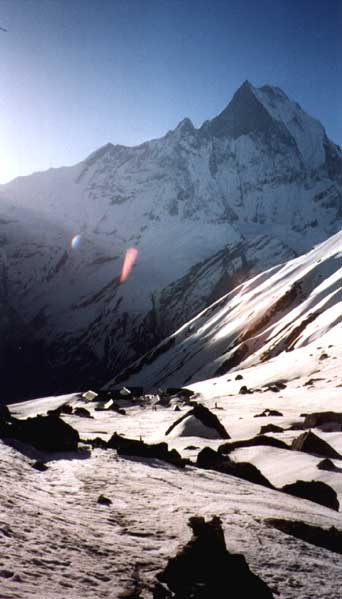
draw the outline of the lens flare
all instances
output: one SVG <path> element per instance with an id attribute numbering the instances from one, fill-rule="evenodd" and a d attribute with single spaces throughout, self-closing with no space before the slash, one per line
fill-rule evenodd
<path id="1" fill-rule="evenodd" d="M 137 249 L 133 248 L 129 248 L 126 252 L 119 280 L 121 284 L 122 283 L 126 281 L 128 277 L 137 258 L 138 253 Z"/>
<path id="2" fill-rule="evenodd" d="M 70 244 L 72 249 L 76 249 L 79 245 L 81 237 L 81 235 L 79 234 L 72 237 Z"/>

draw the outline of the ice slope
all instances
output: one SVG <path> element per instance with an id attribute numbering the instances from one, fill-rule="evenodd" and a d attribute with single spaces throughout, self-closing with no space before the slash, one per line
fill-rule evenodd
<path id="1" fill-rule="evenodd" d="M 47 356 L 43 370 L 47 385 L 38 392 L 65 391 L 86 377 L 90 364 L 96 380 L 100 380 L 143 352 L 232 287 L 237 276 L 243 278 L 306 251 L 339 229 L 342 214 L 341 199 L 342 158 L 340 149 L 327 139 L 323 128 L 275 87 L 256 88 L 247 82 L 239 89 L 223 112 L 197 130 L 187 118 L 163 137 L 132 148 L 108 144 L 77 165 L 20 178 L 0 187 L 1 304 L 6 315 L 1 324 L 4 355 L 10 339 L 11 351 L 1 362 L 7 365 L 0 374 L 10 390 L 13 379 L 26 381 L 26 387 L 39 380 L 42 356 Z M 138 258 L 132 274 L 125 285 L 118 286 L 118 279 L 125 250 L 132 245 L 138 249 Z M 185 292 L 169 303 L 170 292 L 178 282 Z M 71 251 L 70 239 L 81 233 L 81 244 Z M 19 371 L 6 376 L 14 354 Z M 241 252 L 241 257 L 227 267 L 227 255 Z M 192 284 L 193 273 L 201 270 L 200 287 Z M 159 332 L 155 328 L 155 320 L 164 324 Z M 59 373 L 49 388 L 52 372 Z"/>
<path id="2" fill-rule="evenodd" d="M 265 363 L 266 368 L 270 360 L 278 355 L 283 356 L 287 369 L 289 362 L 294 378 L 300 356 L 300 348 L 317 344 L 319 340 L 327 335 L 341 335 L 342 309 L 342 233 L 340 232 L 305 255 L 268 270 L 241 284 L 184 325 L 175 333 L 116 377 L 108 385 L 118 382 L 129 385 L 144 384 L 146 388 L 155 389 L 162 387 L 189 384 L 216 376 L 226 376 L 239 369 Z M 316 364 L 322 358 L 316 355 Z"/>

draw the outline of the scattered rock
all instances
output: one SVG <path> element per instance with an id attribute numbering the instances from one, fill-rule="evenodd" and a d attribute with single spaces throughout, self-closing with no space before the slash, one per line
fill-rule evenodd
<path id="1" fill-rule="evenodd" d="M 0 420 L 7 422 L 7 421 L 11 420 L 11 414 L 7 406 L 5 405 L 0 405 Z"/>
<path id="2" fill-rule="evenodd" d="M 193 537 L 177 555 L 169 560 L 163 572 L 157 575 L 158 580 L 153 591 L 153 599 L 218 599 L 222 597 L 235 596 L 257 599 L 272 599 L 273 595 L 268 586 L 257 576 L 251 572 L 245 558 L 242 554 L 232 554 L 227 551 L 221 521 L 219 517 L 215 516 L 208 523 L 201 517 L 193 517 L 189 519 L 189 525 L 193 533 Z"/>
<path id="3" fill-rule="evenodd" d="M 93 417 L 88 410 L 82 407 L 75 407 L 73 414 L 80 417 L 90 418 L 94 418 Z"/>
<path id="4" fill-rule="evenodd" d="M 216 415 L 211 412 L 208 408 L 200 404 L 196 404 L 193 408 L 174 422 L 168 429 L 165 434 L 167 437 L 173 430 L 173 434 L 178 433 L 179 436 L 195 436 L 215 439 L 219 438 L 224 439 L 229 439 L 230 437 L 224 426 L 220 422 Z"/>
<path id="5" fill-rule="evenodd" d="M 112 504 L 112 501 L 108 498 L 102 494 L 98 497 L 97 502 L 97 503 L 103 505 L 108 506 Z"/>
<path id="6" fill-rule="evenodd" d="M 166 390 L 166 394 L 170 396 L 176 396 L 183 399 L 189 398 L 196 394 L 191 390 L 186 388 L 178 387 L 168 387 Z"/>
<path id="7" fill-rule="evenodd" d="M 141 440 L 129 439 L 114 433 L 110 440 L 107 442 L 107 447 L 117 450 L 119 456 L 133 456 L 137 457 L 158 459 L 179 467 L 184 467 L 186 462 L 175 449 L 169 451 L 167 443 L 147 444 Z"/>
<path id="8" fill-rule="evenodd" d="M 261 428 L 259 434 L 260 435 L 262 435 L 268 433 L 279 433 L 284 432 L 285 429 L 271 423 L 260 427 Z"/>
<path id="9" fill-rule="evenodd" d="M 54 409 L 48 410 L 47 414 L 49 415 L 53 415 L 58 416 L 62 414 L 63 413 L 67 414 L 71 414 L 73 413 L 73 409 L 71 405 L 67 404 L 63 404 Z"/>
<path id="10" fill-rule="evenodd" d="M 242 380 L 243 378 L 244 377 L 240 374 L 238 374 L 235 378 L 235 380 Z"/>
<path id="11" fill-rule="evenodd" d="M 93 439 L 82 439 L 81 442 L 87 445 L 91 445 L 93 448 L 108 449 L 108 445 L 106 441 L 99 437 L 97 437 Z"/>
<path id="12" fill-rule="evenodd" d="M 332 471 L 339 471 L 339 470 L 336 466 L 330 459 L 327 458 L 321 461 L 317 464 L 317 468 L 321 470 Z"/>
<path id="13" fill-rule="evenodd" d="M 249 388 L 245 385 L 244 385 L 240 388 L 239 393 L 240 394 L 252 394 L 253 392 L 252 390 L 248 389 Z"/>
<path id="14" fill-rule="evenodd" d="M 303 414 L 305 419 L 303 424 L 304 428 L 312 428 L 319 427 L 324 424 L 333 423 L 342 424 L 342 413 L 330 411 L 323 412 L 316 412 L 309 414 Z"/>
<path id="15" fill-rule="evenodd" d="M 274 392 L 278 392 L 280 391 L 280 387 L 276 386 L 278 385 L 272 384 L 270 384 L 266 386 L 265 390 Z"/>
<path id="16" fill-rule="evenodd" d="M 24 420 L 12 418 L 10 423 L 0 426 L 0 437 L 7 438 L 13 438 L 19 441 L 30 444 L 38 450 L 55 452 L 56 451 L 72 451 L 77 450 L 79 439 L 79 435 L 76 430 L 57 416 L 53 415 L 42 416 L 38 416 Z"/>
<path id="17" fill-rule="evenodd" d="M 32 464 L 32 467 L 37 470 L 42 472 L 48 470 L 48 466 L 43 462 L 41 461 L 37 461 Z"/>
<path id="18" fill-rule="evenodd" d="M 292 441 L 291 447 L 293 450 L 300 451 L 312 454 L 323 457 L 335 459 L 342 459 L 342 456 L 336 451 L 325 441 L 310 431 L 306 431 L 298 437 Z"/>
<path id="19" fill-rule="evenodd" d="M 303 422 L 299 421 L 298 422 L 294 422 L 285 430 L 303 430 L 304 427 Z"/>
<path id="20" fill-rule="evenodd" d="M 260 471 L 257 467 L 247 462 L 234 462 L 229 457 L 221 455 L 220 453 L 206 446 L 197 456 L 196 467 L 213 470 L 247 480 L 250 482 L 271 488 L 275 488 L 268 480 Z"/>
<path id="21" fill-rule="evenodd" d="M 319 358 L 319 360 L 324 360 L 328 358 L 329 357 L 327 353 L 323 352 L 322 353 Z"/>
<path id="22" fill-rule="evenodd" d="M 73 413 L 73 407 L 69 404 L 66 403 L 61 406 L 60 407 L 60 413 L 71 414 Z"/>
<path id="23" fill-rule="evenodd" d="M 313 384 L 317 381 L 325 380 L 322 378 L 311 378 L 309 379 L 305 382 L 303 386 L 308 386 L 315 385 Z"/>
<path id="24" fill-rule="evenodd" d="M 259 435 L 249 439 L 236 441 L 223 444 L 218 448 L 218 452 L 226 455 L 237 449 L 246 447 L 261 446 L 265 445 L 277 448 L 282 449 L 290 450 L 290 447 L 284 442 L 278 439 L 264 435 Z"/>
<path id="25" fill-rule="evenodd" d="M 298 497 L 310 500 L 321 505 L 328 507 L 336 511 L 340 510 L 336 492 L 328 485 L 320 481 L 306 481 L 298 480 L 294 483 L 283 486 L 280 490 L 288 494 Z"/>
<path id="26" fill-rule="evenodd" d="M 274 519 L 270 518 L 265 520 L 265 522 L 276 529 L 316 546 L 324 548 L 339 554 L 342 554 L 342 532 L 333 526 L 329 529 L 324 529 L 320 527 L 314 526 L 298 521 L 292 521 L 280 519 Z"/>
<path id="27" fill-rule="evenodd" d="M 282 417 L 283 415 L 282 413 L 276 410 L 266 408 L 263 412 L 258 414 L 254 415 L 254 418 L 259 417 L 267 417 L 271 416 Z"/>

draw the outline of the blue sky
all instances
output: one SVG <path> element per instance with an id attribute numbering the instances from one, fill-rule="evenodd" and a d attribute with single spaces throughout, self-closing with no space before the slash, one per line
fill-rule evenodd
<path id="1" fill-rule="evenodd" d="M 267 83 L 278 86 L 312 115 L 321 120 L 332 140 L 342 145 L 342 4 L 340 0 L 127 0 L 0 0 L 0 25 L 9 31 L 0 33 L 0 182 L 39 170 L 76 163 L 107 142 L 133 145 L 164 134 L 187 115 L 197 126 L 222 110 L 245 79 L 258 86 Z"/>

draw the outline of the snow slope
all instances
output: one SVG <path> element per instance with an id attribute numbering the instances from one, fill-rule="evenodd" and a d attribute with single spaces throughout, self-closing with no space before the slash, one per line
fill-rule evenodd
<path id="1" fill-rule="evenodd" d="M 115 450 L 90 449 L 86 444 L 77 453 L 44 455 L 24 445 L 9 446 L 0 441 L 2 511 L 0 517 L 0 530 L 3 548 L 0 563 L 1 597 L 9 599 L 55 598 L 66 595 L 72 599 L 100 597 L 114 599 L 127 596 L 152 599 L 151 589 L 156 575 L 190 538 L 186 522 L 191 515 L 221 516 L 228 550 L 244 554 L 251 569 L 267 583 L 279 599 L 340 599 L 342 591 L 340 555 L 277 530 L 267 523 L 268 518 L 292 520 L 328 529 L 332 526 L 342 531 L 341 514 L 326 507 L 214 471 L 197 469 L 190 465 L 181 470 L 158 460 L 119 457 Z M 198 393 L 197 400 L 210 407 L 227 429 L 233 441 L 247 438 L 258 433 L 261 425 L 272 423 L 286 428 L 302 419 L 299 414 L 323 410 L 341 410 L 341 339 L 332 335 L 319 340 L 319 352 L 311 356 L 313 348 L 309 345 L 277 357 L 271 361 L 242 371 L 244 380 L 227 382 L 225 377 L 197 383 L 191 387 Z M 83 439 L 98 437 L 107 440 L 114 431 L 132 438 L 143 438 L 146 442 L 166 441 L 193 461 L 203 446 L 217 447 L 221 442 L 198 437 L 165 437 L 166 428 L 190 409 L 179 401 L 180 413 L 146 399 L 126 409 L 126 415 L 94 411 L 94 404 L 86 403 L 94 419 L 63 415 L 64 419 L 78 429 Z M 317 469 L 320 458 L 300 452 L 259 446 L 235 451 L 232 458 L 254 462 L 276 487 L 299 479 L 324 481 L 335 489 L 341 503 L 342 493 L 341 460 L 334 460 L 339 472 L 328 472 Z M 11 406 L 12 413 L 21 418 L 44 412 L 66 402 L 75 406 L 84 404 L 77 395 L 41 399 Z M 279 381 L 280 376 L 286 386 L 277 394 L 265 388 L 250 395 L 238 396 L 238 388 L 244 381 L 249 387 Z M 342 432 L 330 433 L 314 430 L 338 451 L 342 453 Z M 284 416 L 253 418 L 266 408 L 276 408 Z M 49 470 L 41 473 L 31 467 L 36 458 L 46 461 Z M 288 443 L 301 432 L 292 430 L 274 436 Z M 294 379 L 292 356 L 300 351 L 301 359 Z M 96 503 L 101 493 L 113 502 L 108 506 Z M 317 354 L 324 351 L 329 357 L 317 364 Z M 315 382 L 307 387 L 308 372 L 314 372 Z M 140 589 L 140 595 L 133 595 L 133 588 Z"/>
<path id="2" fill-rule="evenodd" d="M 156 389 L 160 387 L 189 384 L 215 376 L 224 376 L 236 370 L 264 363 L 266 370 L 270 360 L 279 355 L 279 362 L 286 354 L 285 365 L 291 363 L 293 376 L 297 376 L 296 365 L 301 362 L 301 348 L 309 346 L 313 348 L 324 336 L 341 335 L 342 307 L 342 233 L 340 232 L 305 255 L 273 268 L 252 278 L 221 298 L 183 326 L 150 352 L 132 364 L 111 382 L 108 387 L 117 382 L 127 385 L 143 384 L 149 389 Z M 315 351 L 317 364 L 323 358 Z M 310 359 L 309 370 L 313 366 Z"/>
<path id="3" fill-rule="evenodd" d="M 181 416 L 186 415 L 190 408 L 177 394 L 166 403 L 156 394 L 131 401 L 122 400 L 126 414 L 109 410 L 97 412 L 98 402 L 87 402 L 78 394 L 48 397 L 11 405 L 12 416 L 24 418 L 44 413 L 66 403 L 73 407 L 86 407 L 93 418 L 63 413 L 62 418 L 78 430 L 82 441 L 78 452 L 45 454 L 23 443 L 0 440 L 1 494 L 0 534 L 2 541 L 0 564 L 0 594 L 3 599 L 55 599 L 66 595 L 72 599 L 100 597 L 104 599 L 136 598 L 151 599 L 155 577 L 190 538 L 187 522 L 190 516 L 221 517 L 228 551 L 243 553 L 252 571 L 264 580 L 279 599 L 341 599 L 342 579 L 339 554 L 279 530 L 269 523 L 270 518 L 342 531 L 341 513 L 306 499 L 297 498 L 280 491 L 281 486 L 300 480 L 324 482 L 334 490 L 342 504 L 342 459 L 334 459 L 335 471 L 318 469 L 321 456 L 290 449 L 292 441 L 301 434 L 305 414 L 322 411 L 341 412 L 342 366 L 341 327 L 341 296 L 342 238 L 340 232 L 305 255 L 268 270 L 244 283 L 204 311 L 177 332 L 165 352 L 145 359 L 144 378 L 152 380 L 159 376 L 158 383 L 183 382 L 196 365 L 197 373 L 190 386 L 196 401 L 211 409 L 231 436 L 230 442 L 248 439 L 259 434 L 262 426 L 272 424 L 281 428 L 266 435 L 285 442 L 289 449 L 261 445 L 236 449 L 230 455 L 234 461 L 246 461 L 257 466 L 275 488 L 267 488 L 230 475 L 195 467 L 197 456 L 204 447 L 218 448 L 223 440 L 209 438 L 203 427 L 191 426 L 184 437 L 177 428 L 173 435 L 166 435 L 167 430 Z M 119 456 L 114 449 L 93 448 L 89 441 L 98 437 L 106 442 L 114 432 L 150 443 L 164 441 L 190 461 L 183 470 L 157 459 Z M 312 431 L 342 455 L 342 427 L 321 428 Z M 226 368 L 232 352 L 238 352 L 242 344 L 248 344 L 248 351 L 229 371 L 207 379 L 216 370 Z M 43 473 L 32 467 L 37 458 L 49 467 Z M 137 372 L 124 382 L 130 384 L 139 381 Z M 97 503 L 101 494 L 111 501 L 108 505 Z M 243 384 L 250 392 L 241 394 Z M 272 409 L 279 415 L 268 415 Z"/>

